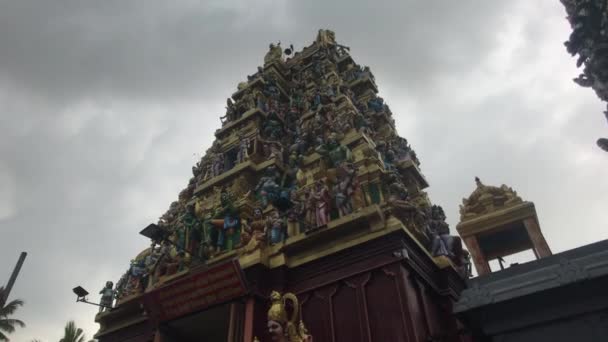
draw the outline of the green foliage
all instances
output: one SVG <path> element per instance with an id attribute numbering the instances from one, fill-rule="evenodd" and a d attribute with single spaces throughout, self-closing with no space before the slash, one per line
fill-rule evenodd
<path id="1" fill-rule="evenodd" d="M 11 334 L 15 331 L 15 327 L 18 326 L 22 328 L 25 327 L 25 323 L 17 319 L 12 319 L 8 317 L 14 314 L 18 307 L 22 306 L 25 303 L 21 300 L 17 299 L 7 303 L 2 307 L 0 307 L 0 341 L 9 341 L 7 334 Z M 4 287 L 0 287 L 0 298 L 4 298 L 6 292 Z"/>
<path id="2" fill-rule="evenodd" d="M 85 342 L 85 337 L 82 329 L 81 328 L 77 328 L 74 321 L 69 321 L 66 325 L 64 329 L 64 337 L 58 342 Z"/>

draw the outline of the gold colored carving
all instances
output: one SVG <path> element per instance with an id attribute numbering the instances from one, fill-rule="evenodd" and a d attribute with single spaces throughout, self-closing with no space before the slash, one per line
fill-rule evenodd
<path id="1" fill-rule="evenodd" d="M 333 31 L 329 30 L 320 29 L 317 36 L 316 41 L 319 46 L 324 47 L 328 47 L 336 44 L 335 38 L 335 34 Z"/>
<path id="2" fill-rule="evenodd" d="M 500 209 L 513 206 L 517 204 L 523 203 L 523 201 L 512 188 L 503 184 L 499 187 L 484 185 L 477 176 L 475 180 L 477 187 L 469 197 L 470 198 L 463 198 L 462 205 L 460 205 L 460 216 L 461 221 L 466 221 L 484 214 L 488 214 Z"/>
<path id="3" fill-rule="evenodd" d="M 272 43 L 269 46 L 269 50 L 265 56 L 264 58 L 264 62 L 265 64 L 269 64 L 273 62 L 281 62 L 282 60 L 282 56 L 283 52 L 279 42 L 277 45 L 276 45 Z"/>
<path id="4" fill-rule="evenodd" d="M 312 342 L 312 337 L 309 333 L 300 317 L 300 311 L 299 302 L 296 296 L 292 293 L 286 293 L 282 295 L 276 291 L 272 291 L 270 296 L 271 304 L 267 316 L 270 333 L 275 341 L 292 342 Z M 291 301 L 292 313 L 290 318 L 287 309 L 287 303 Z M 259 341 L 255 336 L 254 341 Z"/>
<path id="5" fill-rule="evenodd" d="M 237 200 L 239 200 L 248 196 L 251 190 L 250 189 L 251 187 L 247 181 L 244 175 L 240 175 L 232 184 L 230 192 L 232 193 Z"/>
<path id="6" fill-rule="evenodd" d="M 271 303 L 270 307 L 268 311 L 268 319 L 271 320 L 281 322 L 287 322 L 287 313 L 284 306 L 283 298 L 279 292 L 273 291 L 270 296 Z"/>

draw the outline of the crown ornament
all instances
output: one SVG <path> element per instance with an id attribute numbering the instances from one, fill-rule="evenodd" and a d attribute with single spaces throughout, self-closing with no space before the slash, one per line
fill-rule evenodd
<path id="1" fill-rule="evenodd" d="M 296 295 L 292 293 L 288 293 L 282 294 L 277 291 L 272 291 L 270 297 L 270 307 L 267 314 L 268 321 L 274 321 L 280 323 L 284 330 L 288 342 L 312 342 L 312 336 L 310 336 L 300 316 L 300 309 L 299 302 Z M 286 308 L 287 308 L 287 303 L 290 302 L 293 309 L 293 311 L 290 316 Z M 260 339 L 254 338 L 254 342 L 259 342 Z"/>

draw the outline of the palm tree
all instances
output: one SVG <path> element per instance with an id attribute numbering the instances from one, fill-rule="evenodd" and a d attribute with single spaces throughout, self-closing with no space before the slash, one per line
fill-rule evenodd
<path id="1" fill-rule="evenodd" d="M 74 321 L 69 321 L 66 325 L 64 331 L 64 337 L 58 342 L 85 342 L 85 337 L 81 328 L 77 328 Z"/>
<path id="2" fill-rule="evenodd" d="M 21 320 L 8 318 L 11 315 L 16 311 L 18 307 L 24 304 L 23 300 L 17 299 L 12 301 L 5 304 L 4 306 L 0 307 L 0 341 L 9 341 L 9 340 L 6 334 L 14 333 L 16 325 L 22 328 L 26 326 Z M 0 298 L 5 298 L 6 292 L 4 287 L 0 287 Z"/>

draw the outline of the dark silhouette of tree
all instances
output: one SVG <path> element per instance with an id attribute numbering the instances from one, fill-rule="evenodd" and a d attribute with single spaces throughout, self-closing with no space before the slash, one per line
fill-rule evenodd
<path id="1" fill-rule="evenodd" d="M 64 329 L 64 337 L 60 339 L 60 342 L 85 342 L 85 337 L 82 329 L 81 328 L 77 328 L 74 321 L 69 321 L 66 325 Z"/>
<path id="2" fill-rule="evenodd" d="M 11 316 L 15 313 L 18 308 L 24 304 L 23 300 L 17 299 L 11 301 L 7 303 L 2 307 L 0 307 L 0 341 L 10 341 L 6 334 L 10 334 L 14 332 L 16 327 L 18 326 L 22 328 L 25 327 L 25 323 L 20 320 L 8 317 Z M 0 298 L 5 298 L 6 292 L 4 287 L 0 287 Z"/>

